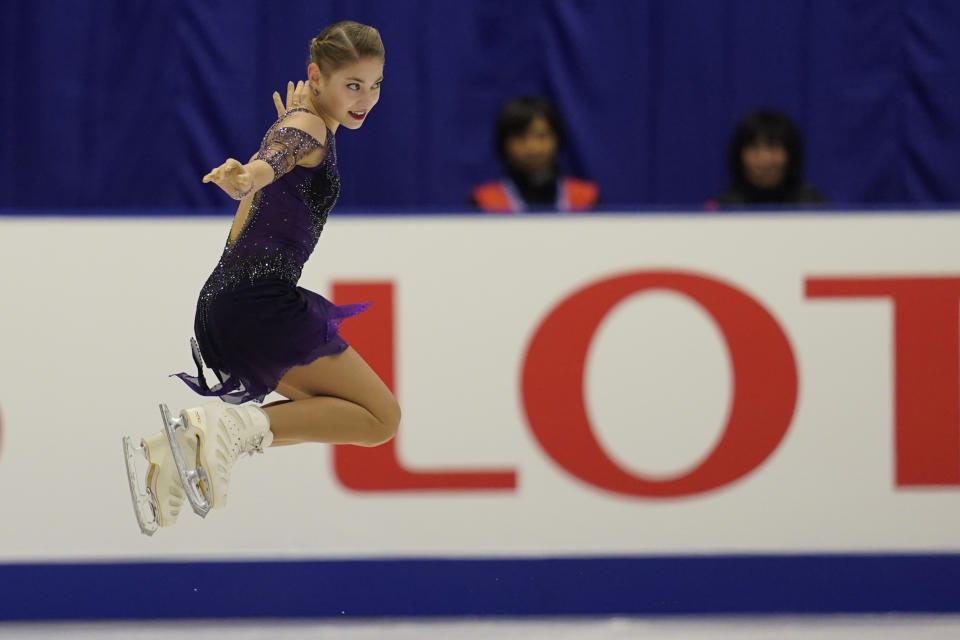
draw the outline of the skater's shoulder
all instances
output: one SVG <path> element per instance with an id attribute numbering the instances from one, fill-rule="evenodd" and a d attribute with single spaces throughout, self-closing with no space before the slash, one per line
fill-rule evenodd
<path id="1" fill-rule="evenodd" d="M 315 145 L 319 147 L 324 147 L 327 141 L 328 131 L 326 124 L 322 118 L 315 114 L 305 109 L 290 110 L 278 119 L 272 128 L 277 131 L 282 130 L 295 130 L 307 134 Z"/>

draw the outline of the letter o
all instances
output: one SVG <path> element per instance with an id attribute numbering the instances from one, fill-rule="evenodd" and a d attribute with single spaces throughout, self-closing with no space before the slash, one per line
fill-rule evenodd
<path id="1" fill-rule="evenodd" d="M 526 351 L 521 377 L 522 395 L 528 421 L 533 433 L 550 458 L 574 476 L 587 483 L 616 493 L 647 497 L 676 497 L 700 493 L 721 487 L 753 471 L 776 449 L 791 423 L 797 400 L 797 367 L 788 339 L 775 318 L 753 298 L 732 286 L 702 275 L 667 271 L 641 271 L 608 278 L 582 288 L 560 302 L 537 328 Z M 584 370 L 591 341 L 601 321 L 619 302 L 631 295 L 654 289 L 667 290 L 684 295 L 699 304 L 715 321 L 725 339 L 732 367 L 733 394 L 729 417 L 722 436 L 705 460 L 679 477 L 667 479 L 650 479 L 619 467 L 605 452 L 595 437 L 584 404 Z"/>

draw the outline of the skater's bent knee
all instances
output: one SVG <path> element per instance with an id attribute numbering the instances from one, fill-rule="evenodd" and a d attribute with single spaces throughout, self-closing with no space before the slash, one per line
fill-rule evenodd
<path id="1" fill-rule="evenodd" d="M 397 432 L 401 418 L 401 411 L 399 405 L 395 400 L 391 400 L 387 405 L 379 409 L 375 415 L 376 421 L 371 440 L 366 446 L 378 446 L 387 442 L 393 439 Z"/>

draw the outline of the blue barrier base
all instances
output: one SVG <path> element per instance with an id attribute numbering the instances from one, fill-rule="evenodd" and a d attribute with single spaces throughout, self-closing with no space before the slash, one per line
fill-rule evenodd
<path id="1" fill-rule="evenodd" d="M 960 612 L 960 555 L 856 555 L 726 556 L 344 560 L 34 564 L 0 564 L 0 621 L 237 618 L 329 618 L 491 616 L 615 615 L 879 613 L 883 612 L 932 613 Z"/>

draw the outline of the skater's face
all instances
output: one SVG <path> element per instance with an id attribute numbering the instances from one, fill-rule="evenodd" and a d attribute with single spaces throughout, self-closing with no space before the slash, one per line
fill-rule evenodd
<path id="1" fill-rule="evenodd" d="M 743 164 L 744 174 L 748 181 L 758 188 L 773 188 L 780 184 L 784 178 L 789 158 L 786 148 L 780 143 L 760 139 L 744 147 L 741 152 L 741 160 Z"/>
<path id="2" fill-rule="evenodd" d="M 311 87 L 319 93 L 311 96 L 315 108 L 328 123 L 341 124 L 351 129 L 359 129 L 379 99 L 383 73 L 384 60 L 378 58 L 363 58 L 327 74 L 322 73 L 317 65 L 312 63 L 308 69 Z"/>
<path id="3" fill-rule="evenodd" d="M 538 116 L 531 121 L 527 128 L 518 135 L 512 136 L 506 139 L 504 149 L 509 163 L 514 167 L 526 173 L 540 173 L 548 170 L 553 166 L 558 149 L 558 136 L 544 117 Z"/>

